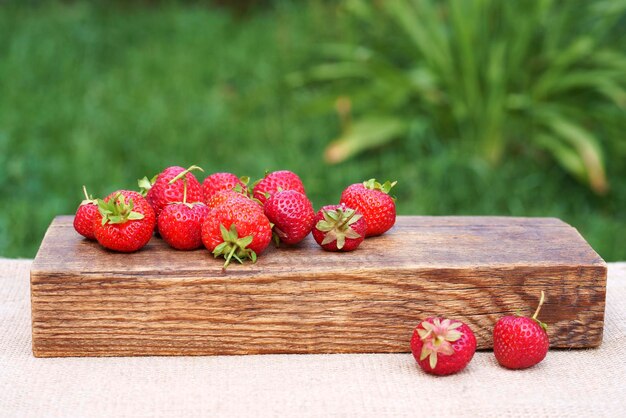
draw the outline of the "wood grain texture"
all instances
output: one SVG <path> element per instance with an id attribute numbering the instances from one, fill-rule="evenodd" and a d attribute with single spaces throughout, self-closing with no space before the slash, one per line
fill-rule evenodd
<path id="1" fill-rule="evenodd" d="M 492 348 L 491 333 L 495 320 L 520 308 L 524 314 L 532 314 L 542 289 L 548 295 L 540 317 L 547 324 L 552 347 L 594 347 L 602 340 L 606 285 L 606 264 L 572 227 L 554 218 L 458 217 L 399 217 L 395 227 L 383 236 L 367 239 L 357 251 L 343 254 L 323 252 L 310 236 L 299 246 L 268 250 L 255 264 L 233 265 L 224 273 L 221 262 L 204 249 L 185 253 L 171 249 L 156 237 L 143 250 L 132 254 L 119 254 L 105 250 L 96 243 L 84 240 L 72 228 L 72 216 L 56 217 L 47 232 L 31 270 L 33 352 L 37 357 L 66 356 L 200 355 L 224 354 L 406 352 L 413 327 L 423 318 L 437 314 L 466 321 L 475 332 L 479 348 Z"/>

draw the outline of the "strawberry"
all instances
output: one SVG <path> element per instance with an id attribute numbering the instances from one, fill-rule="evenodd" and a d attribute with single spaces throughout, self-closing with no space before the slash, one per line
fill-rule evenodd
<path id="1" fill-rule="evenodd" d="M 322 207 L 315 217 L 314 221 L 313 236 L 316 241 L 324 250 L 331 251 L 351 251 L 356 249 L 364 239 L 367 227 L 366 221 L 362 215 L 355 210 L 343 205 L 331 205 Z"/>
<path id="2" fill-rule="evenodd" d="M 383 184 L 376 182 L 374 178 L 362 183 L 352 184 L 344 190 L 341 196 L 340 202 L 345 204 L 349 207 L 353 208 L 363 215 L 367 224 L 367 228 L 366 237 L 380 235 L 387 231 L 394 225 L 396 217 L 396 209 L 394 199 L 388 194 L 391 189 L 397 182 L 392 183 L 388 181 Z"/>
<path id="3" fill-rule="evenodd" d="M 91 240 L 95 240 L 94 230 L 93 226 L 95 217 L 98 211 L 97 199 L 93 199 L 93 197 L 88 195 L 85 185 L 83 186 L 83 190 L 85 198 L 80 204 L 77 209 L 73 224 L 75 230 L 84 237 Z"/>
<path id="4" fill-rule="evenodd" d="M 545 323 L 540 322 L 537 317 L 545 298 L 544 292 L 542 291 L 539 303 L 537 309 L 532 317 L 515 316 L 506 316 L 499 319 L 496 324 L 493 331 L 493 337 L 494 355 L 501 366 L 511 369 L 521 369 L 530 367 L 536 365 L 544 359 L 549 349 L 549 339 L 546 331 L 547 327 Z"/>
<path id="5" fill-rule="evenodd" d="M 187 197 L 190 202 L 204 202 L 203 194 L 201 185 L 191 171 L 196 170 L 204 171 L 199 167 L 193 165 L 187 169 L 177 166 L 168 167 L 157 176 L 153 182 L 145 177 L 139 181 L 139 186 L 144 190 L 146 199 L 153 208 L 157 217 L 166 205 L 173 202 L 179 202 L 183 200 L 183 184 L 182 177 L 185 177 L 187 181 Z"/>
<path id="6" fill-rule="evenodd" d="M 255 263 L 257 258 L 267 247 L 271 241 L 272 235 L 270 222 L 264 214 L 262 209 L 257 203 L 246 197 L 231 199 L 212 209 L 205 219 L 202 226 L 202 240 L 206 248 L 213 253 L 214 257 L 221 256 L 225 258 L 224 269 L 228 266 L 232 257 L 241 263 L 245 259 L 250 259 Z"/>
<path id="7" fill-rule="evenodd" d="M 411 350 L 416 361 L 425 372 L 436 375 L 448 375 L 456 373 L 464 369 L 471 360 L 476 350 L 476 339 L 471 329 L 461 321 L 439 318 L 427 318 L 418 325 L 414 330 L 410 343 Z"/>
<path id="8" fill-rule="evenodd" d="M 147 244 L 151 237 L 156 223 L 154 211 L 145 198 L 135 191 L 121 190 L 112 193 L 103 200 L 98 200 L 98 212 L 94 218 L 94 234 L 99 243 L 106 248 L 122 252 L 132 252 L 140 249 Z"/>
<path id="9" fill-rule="evenodd" d="M 266 200 L 273 194 L 280 190 L 295 190 L 305 195 L 304 185 L 298 175 L 290 171 L 283 170 L 269 173 L 266 174 L 264 178 L 255 183 L 253 189 L 253 197 L 263 204 L 265 204 Z"/>
<path id="10" fill-rule="evenodd" d="M 228 190 L 219 192 L 215 194 L 211 197 L 205 200 L 208 207 L 212 209 L 231 199 L 236 198 L 242 198 L 249 199 L 246 195 L 233 189 L 234 190 Z M 261 208 L 260 204 L 258 208 Z"/>
<path id="11" fill-rule="evenodd" d="M 187 203 L 187 194 L 186 179 L 183 177 L 184 187 L 183 202 L 171 203 L 164 207 L 157 219 L 158 231 L 162 238 L 172 247 L 179 250 L 193 250 L 202 247 L 201 229 L 204 219 L 211 210 L 204 203 L 198 202 Z"/>
<path id="12" fill-rule="evenodd" d="M 315 214 L 312 204 L 308 198 L 302 193 L 295 190 L 282 190 L 273 194 L 266 201 L 264 207 L 264 212 L 270 222 L 274 224 L 273 230 L 278 240 L 290 245 L 300 243 L 312 230 Z"/>
<path id="13" fill-rule="evenodd" d="M 247 193 L 247 185 L 249 178 L 245 177 L 239 178 L 235 175 L 231 173 L 219 172 L 210 175 L 204 179 L 202 186 L 205 202 L 207 202 L 216 194 L 223 191 L 227 191 L 235 189 L 236 186 L 239 186 L 237 191 L 241 191 L 243 194 Z"/>

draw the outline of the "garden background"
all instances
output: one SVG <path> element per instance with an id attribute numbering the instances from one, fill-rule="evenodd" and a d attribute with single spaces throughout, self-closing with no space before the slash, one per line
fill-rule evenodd
<path id="1" fill-rule="evenodd" d="M 344 186 L 373 177 L 399 180 L 395 191 L 399 214 L 556 216 L 576 227 L 607 261 L 626 260 L 626 1 L 410 1 L 311 1 L 201 2 L 117 1 L 0 1 L 0 257 L 33 257 L 49 223 L 55 215 L 73 213 L 82 198 L 81 185 L 100 197 L 118 188 L 136 188 L 137 178 L 153 175 L 168 165 L 201 165 L 206 172 L 227 171 L 258 178 L 267 170 L 290 169 L 300 174 L 315 207 L 336 202 Z"/>

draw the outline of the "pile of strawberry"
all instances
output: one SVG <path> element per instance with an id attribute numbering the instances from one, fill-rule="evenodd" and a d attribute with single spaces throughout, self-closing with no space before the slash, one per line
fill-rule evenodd
<path id="1" fill-rule="evenodd" d="M 175 166 L 166 169 L 151 180 L 145 178 L 138 181 L 142 192 L 123 190 L 115 191 L 103 199 L 92 199 L 83 187 L 85 198 L 78 208 L 74 221 L 76 231 L 89 239 L 96 240 L 104 247 L 115 251 L 132 252 L 143 248 L 156 232 L 172 247 L 179 250 L 193 250 L 205 246 L 216 257 L 225 257 L 224 268 L 233 259 L 242 262 L 247 259 L 255 261 L 272 241 L 292 245 L 299 243 L 311 232 L 316 242 L 326 251 L 354 251 L 366 237 L 381 235 L 394 225 L 396 217 L 395 200 L 388 195 L 395 182 L 378 183 L 373 179 L 348 186 L 341 195 L 339 204 L 324 206 L 316 213 L 300 178 L 291 171 L 272 171 L 248 188 L 249 178 L 240 178 L 230 173 L 213 173 L 200 183 L 192 172 L 204 170 L 196 166 L 186 168 Z M 446 375 L 460 371 L 471 361 L 476 349 L 476 339 L 470 327 L 460 321 L 441 318 L 426 318 L 414 330 L 410 345 L 413 355 L 422 369 L 431 374 Z M 493 331 L 494 354 L 501 365 L 511 369 L 527 368 L 541 362 L 548 352 L 549 343 L 546 328 L 537 318 L 544 297 L 543 292 L 534 317 L 505 316 L 497 322 Z"/>
<path id="2" fill-rule="evenodd" d="M 85 198 L 78 208 L 74 221 L 75 230 L 88 239 L 96 239 L 103 247 L 120 252 L 134 252 L 144 247 L 156 231 L 171 247 L 180 250 L 193 250 L 204 246 L 216 257 L 225 257 L 225 267 L 234 259 L 240 262 L 248 259 L 254 262 L 272 241 L 289 245 L 299 244 L 311 231 L 317 243 L 326 251 L 354 251 L 366 237 L 383 234 L 393 226 L 396 218 L 395 201 L 388 193 L 396 182 L 377 183 L 374 179 L 351 185 L 344 190 L 338 205 L 323 206 L 316 214 L 300 179 L 294 172 L 283 170 L 268 173 L 248 188 L 249 177 L 240 178 L 231 173 L 215 173 L 207 176 L 201 184 L 192 171 L 204 171 L 195 165 L 188 168 L 174 166 L 167 168 L 151 180 L 146 177 L 138 181 L 141 191 L 118 190 L 103 199 L 92 199 L 83 187 Z"/>

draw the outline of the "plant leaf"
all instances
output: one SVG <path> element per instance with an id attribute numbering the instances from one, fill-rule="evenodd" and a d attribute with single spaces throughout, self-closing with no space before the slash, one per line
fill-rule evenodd
<path id="1" fill-rule="evenodd" d="M 325 151 L 325 158 L 328 163 L 334 164 L 342 162 L 351 157 L 363 151 L 383 145 L 404 134 L 408 131 L 408 123 L 401 119 L 396 117 L 374 116 L 369 116 L 354 122 L 341 137 L 330 143 Z"/>
<path id="2" fill-rule="evenodd" d="M 543 120 L 547 128 L 557 137 L 569 145 L 570 149 L 563 145 L 559 146 L 554 140 L 550 140 L 547 136 L 542 137 L 539 143 L 549 150 L 558 162 L 567 170 L 588 184 L 593 191 L 598 194 L 605 194 L 608 190 L 608 184 L 601 149 L 595 137 L 581 126 L 573 123 L 557 115 L 553 114 Z M 576 154 L 580 162 L 577 162 L 572 152 Z"/>

